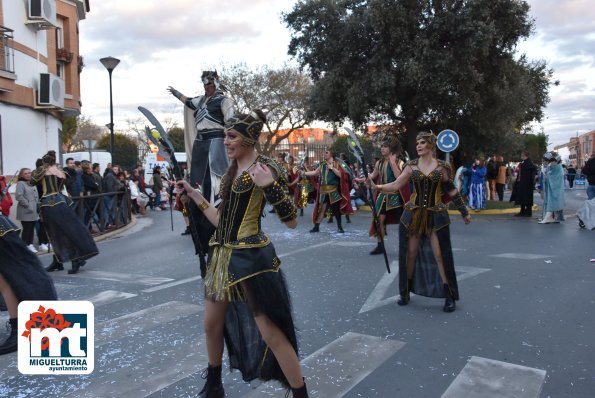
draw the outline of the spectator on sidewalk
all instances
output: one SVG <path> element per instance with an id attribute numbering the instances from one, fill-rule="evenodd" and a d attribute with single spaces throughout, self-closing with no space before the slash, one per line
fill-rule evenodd
<path id="1" fill-rule="evenodd" d="M 503 160 L 503 156 L 498 156 L 496 160 L 496 168 L 497 172 L 496 183 L 496 191 L 498 195 L 498 200 L 503 202 L 504 193 L 504 189 L 506 184 L 507 172 L 507 168 Z"/>
<path id="2" fill-rule="evenodd" d="M 153 169 L 153 176 L 151 179 L 151 183 L 153 191 L 155 195 L 154 202 L 154 210 L 159 211 L 163 210 L 161 199 L 161 195 L 163 188 L 163 181 L 161 177 L 161 168 L 158 166 Z"/>
<path id="3" fill-rule="evenodd" d="M 117 193 L 121 190 L 122 186 L 118 180 L 116 175 L 120 170 L 119 166 L 115 165 L 110 169 L 106 169 L 103 180 L 103 193 L 109 193 L 113 194 L 104 196 L 104 204 L 108 214 L 107 225 L 108 228 L 114 225 L 116 216 L 117 208 Z"/>
<path id="4" fill-rule="evenodd" d="M 485 179 L 486 177 L 487 171 L 482 158 L 477 158 L 471 169 L 471 181 L 469 197 L 469 207 L 475 211 L 479 211 L 486 208 L 486 189 L 485 191 L 486 183 Z"/>
<path id="5" fill-rule="evenodd" d="M 39 218 L 38 214 L 39 198 L 37 188 L 29 184 L 31 177 L 31 170 L 28 168 L 22 168 L 19 173 L 18 183 L 16 184 L 15 198 L 17 202 L 17 212 L 16 219 L 20 221 L 22 226 L 22 230 L 21 237 L 30 251 L 37 254 L 37 250 L 33 244 L 35 227 L 36 223 Z"/>

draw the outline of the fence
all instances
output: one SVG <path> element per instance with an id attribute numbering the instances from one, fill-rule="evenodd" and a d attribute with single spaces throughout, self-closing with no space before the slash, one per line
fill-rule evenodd
<path id="1" fill-rule="evenodd" d="M 324 152 L 328 145 L 321 144 L 317 143 L 279 143 L 275 149 L 275 153 L 283 152 L 288 154 L 294 157 L 296 164 L 304 156 L 306 156 L 309 164 L 316 164 L 324 159 Z"/>
<path id="2" fill-rule="evenodd" d="M 93 235 L 101 235 L 113 229 L 117 229 L 126 225 L 131 221 L 131 208 L 130 195 L 127 191 L 117 193 L 107 193 L 92 195 L 81 196 L 73 198 L 73 209 L 83 223 Z"/>

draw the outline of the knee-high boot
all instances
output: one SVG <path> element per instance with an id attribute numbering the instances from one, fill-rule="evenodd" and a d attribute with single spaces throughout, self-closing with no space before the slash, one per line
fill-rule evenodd
<path id="1" fill-rule="evenodd" d="M 402 290 L 400 293 L 400 297 L 397 302 L 398 305 L 403 306 L 408 304 L 410 300 L 410 288 L 412 283 L 412 279 L 408 279 L 406 288 L 404 292 Z"/>
<path id="2" fill-rule="evenodd" d="M 308 394 L 307 389 L 305 382 L 304 382 L 303 386 L 299 388 L 291 388 L 292 396 L 294 398 L 308 398 Z"/>
<path id="3" fill-rule="evenodd" d="M 444 284 L 445 303 L 443 309 L 444 312 L 451 312 L 455 311 L 456 307 L 456 305 L 455 300 L 448 284 Z"/>
<path id="4" fill-rule="evenodd" d="M 223 398 L 225 395 L 224 390 L 221 379 L 222 367 L 221 365 L 213 367 L 209 364 L 202 377 L 207 379 L 206 380 L 205 384 L 197 397 L 202 398 Z"/>

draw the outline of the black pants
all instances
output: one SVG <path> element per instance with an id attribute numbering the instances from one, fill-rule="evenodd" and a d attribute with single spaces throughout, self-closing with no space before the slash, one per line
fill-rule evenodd
<path id="1" fill-rule="evenodd" d="M 532 205 L 522 205 L 521 204 L 520 209 L 521 214 L 523 214 L 528 216 L 532 216 Z"/>
<path id="2" fill-rule="evenodd" d="M 22 227 L 22 232 L 21 237 L 23 241 L 24 241 L 26 245 L 31 245 L 33 242 L 35 226 L 37 222 L 38 221 L 21 221 Z"/>
<path id="3" fill-rule="evenodd" d="M 340 201 L 338 201 L 332 204 L 330 202 L 330 194 L 327 194 L 325 198 L 325 203 L 327 203 L 327 207 L 330 207 L 333 215 L 336 219 L 338 228 L 342 228 L 341 212 L 340 207 Z"/>
<path id="4" fill-rule="evenodd" d="M 496 183 L 496 191 L 498 195 L 499 201 L 503 201 L 504 193 L 504 188 L 505 184 L 502 184 Z"/>
<path id="5" fill-rule="evenodd" d="M 46 246 L 49 242 L 45 228 L 44 224 L 41 220 L 37 220 L 37 234 L 40 246 L 42 244 L 46 244 Z"/>

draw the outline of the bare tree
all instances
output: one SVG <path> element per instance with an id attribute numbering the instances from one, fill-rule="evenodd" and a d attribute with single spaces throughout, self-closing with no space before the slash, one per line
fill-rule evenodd
<path id="1" fill-rule="evenodd" d="M 290 136 L 295 131 L 307 125 L 310 121 L 307 112 L 307 107 L 312 87 L 311 79 L 298 69 L 286 65 L 276 70 L 270 69 L 266 66 L 252 70 L 244 64 L 237 64 L 230 67 L 225 67 L 222 72 L 222 81 L 240 113 L 246 113 L 254 109 L 260 109 L 266 114 L 267 118 L 265 125 L 266 137 L 260 141 L 261 151 L 265 154 L 271 154 L 279 143 Z"/>

